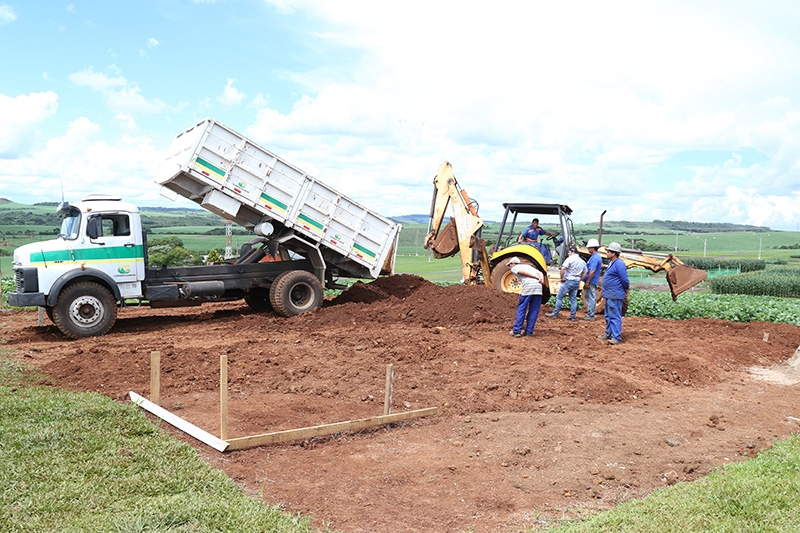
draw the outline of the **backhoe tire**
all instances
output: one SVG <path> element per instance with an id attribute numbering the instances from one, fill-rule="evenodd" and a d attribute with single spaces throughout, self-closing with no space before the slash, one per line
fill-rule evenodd
<path id="1" fill-rule="evenodd" d="M 507 257 L 502 260 L 491 270 L 490 281 L 491 286 L 497 290 L 518 294 L 520 293 L 522 287 L 520 281 L 507 264 L 510 257 Z M 543 285 L 542 303 L 545 304 L 549 299 L 551 294 L 548 285 Z M 525 264 L 537 268 L 529 258 L 517 256 L 520 260 L 520 264 Z M 547 273 L 542 273 L 545 278 L 547 278 Z"/>
<path id="2" fill-rule="evenodd" d="M 117 316 L 117 305 L 113 294 L 101 284 L 93 282 L 77 282 L 64 288 L 59 295 L 57 303 L 52 312 L 52 319 L 54 323 L 63 334 L 72 339 L 104 335 L 113 327 Z"/>
<path id="3" fill-rule="evenodd" d="M 491 286 L 497 290 L 518 294 L 521 292 L 521 284 L 519 280 L 507 264 L 509 258 L 504 258 L 491 270 L 490 280 Z M 527 264 L 531 265 L 530 261 L 523 258 L 519 258 L 521 264 Z"/>
<path id="4" fill-rule="evenodd" d="M 54 316 L 53 307 L 45 307 L 45 312 L 53 324 L 55 324 Z"/>
<path id="5" fill-rule="evenodd" d="M 273 310 L 273 307 L 270 301 L 270 293 L 269 289 L 260 287 L 248 290 L 244 298 L 245 301 L 252 310 L 256 312 L 269 312 Z"/>
<path id="6" fill-rule="evenodd" d="M 323 288 L 318 278 L 308 271 L 300 270 L 294 270 L 281 273 L 275 280 L 270 288 L 270 301 L 275 312 L 280 316 L 289 317 L 313 310 L 320 306 L 323 299 Z"/>

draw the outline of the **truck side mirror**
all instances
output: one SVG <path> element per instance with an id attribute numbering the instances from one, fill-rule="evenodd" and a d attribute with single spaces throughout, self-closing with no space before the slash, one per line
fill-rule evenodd
<path id="1" fill-rule="evenodd" d="M 99 238 L 99 228 L 98 221 L 99 221 L 98 217 L 90 217 L 87 222 L 87 235 L 90 239 L 94 240 Z"/>

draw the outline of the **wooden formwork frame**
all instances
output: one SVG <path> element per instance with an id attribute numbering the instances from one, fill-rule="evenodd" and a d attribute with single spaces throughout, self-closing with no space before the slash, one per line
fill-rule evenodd
<path id="1" fill-rule="evenodd" d="M 149 412 L 204 443 L 221 452 L 239 450 L 265 445 L 281 443 L 290 441 L 351 431 L 356 431 L 408 420 L 435 415 L 438 409 L 434 407 L 391 414 L 391 406 L 394 377 L 394 368 L 392 364 L 387 365 L 383 415 L 373 417 L 241 437 L 232 439 L 228 437 L 228 388 L 227 355 L 220 356 L 220 434 L 219 438 L 181 418 L 160 406 L 160 351 L 151 351 L 151 374 L 150 401 L 133 391 L 129 392 L 131 400 L 139 407 Z"/>

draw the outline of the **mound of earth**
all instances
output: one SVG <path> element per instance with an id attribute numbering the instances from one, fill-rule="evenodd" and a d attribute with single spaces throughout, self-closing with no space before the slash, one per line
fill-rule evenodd
<path id="1" fill-rule="evenodd" d="M 382 415 L 387 364 L 395 368 L 391 412 L 437 407 L 437 415 L 374 429 L 221 454 L 164 423 L 165 430 L 195 447 L 209 463 L 223 470 L 255 496 L 294 512 L 312 515 L 317 525 L 345 532 L 390 531 L 482 532 L 520 531 L 557 518 L 608 508 L 674 482 L 693 480 L 726 463 L 744 460 L 800 429 L 800 386 L 793 380 L 757 379 L 790 360 L 800 344 L 800 328 L 786 324 L 734 323 L 710 319 L 678 321 L 625 317 L 622 345 L 610 346 L 596 339 L 604 330 L 603 320 L 573 322 L 541 316 L 531 339 L 508 336 L 518 298 L 483 287 L 437 286 L 417 276 L 397 275 L 355 285 L 316 311 L 289 319 L 253 312 L 243 303 L 222 303 L 183 309 L 124 308 L 110 335 L 69 342 L 47 321 L 39 328 L 35 312 L 4 312 L 0 323 L 4 347 L 42 370 L 51 384 L 78 391 L 95 391 L 126 402 L 130 391 L 150 395 L 150 352 L 161 352 L 161 406 L 212 433 L 219 434 L 219 356 L 227 355 L 229 382 L 229 435 L 238 437 Z"/>

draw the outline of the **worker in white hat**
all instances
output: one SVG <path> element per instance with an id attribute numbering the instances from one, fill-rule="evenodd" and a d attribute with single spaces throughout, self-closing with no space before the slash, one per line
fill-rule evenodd
<path id="1" fill-rule="evenodd" d="M 629 280 L 627 274 L 627 266 L 619 258 L 622 251 L 620 244 L 612 241 L 607 247 L 606 254 L 610 262 L 603 277 L 603 296 L 606 301 L 604 313 L 606 324 L 606 331 L 599 339 L 607 340 L 609 344 L 619 344 L 622 340 L 622 311 L 625 299 L 629 293 Z"/>
<path id="2" fill-rule="evenodd" d="M 600 245 L 597 239 L 592 238 L 587 241 L 586 246 L 591 255 L 586 263 L 587 272 L 583 279 L 583 294 L 585 295 L 586 313 L 584 320 L 591 321 L 595 320 L 596 298 L 596 292 L 600 281 L 600 277 L 602 269 L 602 258 L 597 252 Z"/>
<path id="3" fill-rule="evenodd" d="M 542 302 L 542 297 L 544 278 L 543 273 L 530 264 L 522 263 L 518 257 L 514 256 L 505 263 L 517 277 L 522 285 L 513 327 L 510 333 L 513 337 L 532 336 L 534 331 L 534 327 L 537 320 Z"/>

